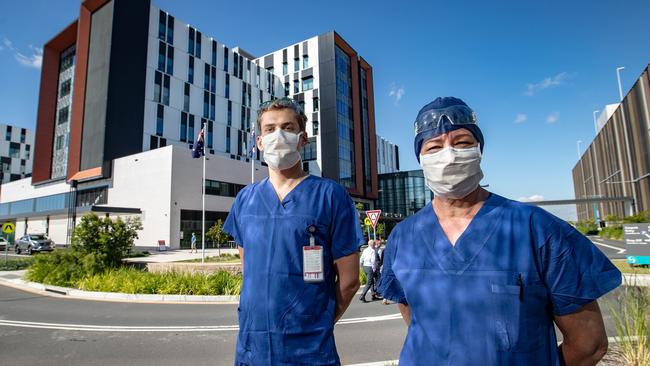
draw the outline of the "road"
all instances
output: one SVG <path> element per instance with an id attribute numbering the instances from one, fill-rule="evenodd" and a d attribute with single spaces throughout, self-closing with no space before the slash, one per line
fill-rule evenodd
<path id="1" fill-rule="evenodd" d="M 588 238 L 606 255 L 611 259 L 623 259 L 627 258 L 626 250 L 622 241 L 604 239 L 597 236 L 589 236 Z"/>
<path id="2" fill-rule="evenodd" d="M 77 300 L 58 297 L 49 297 L 0 286 L 0 365 L 89 365 L 93 366 L 136 365 L 166 366 L 171 365 L 232 365 L 237 331 L 236 304 L 148 304 Z M 335 328 L 336 343 L 344 365 L 397 359 L 406 333 L 406 328 L 395 305 L 383 305 L 379 302 L 364 304 L 355 299 L 344 318 Z M 610 304 L 615 303 L 616 292 L 607 296 L 601 303 L 609 336 L 614 335 L 614 324 L 609 312 Z M 602 251 L 611 257 L 625 257 L 619 242 L 597 240 Z"/>

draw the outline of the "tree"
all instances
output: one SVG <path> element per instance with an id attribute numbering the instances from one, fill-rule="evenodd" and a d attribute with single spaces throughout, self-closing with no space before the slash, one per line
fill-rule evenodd
<path id="1" fill-rule="evenodd" d="M 120 265 L 123 258 L 131 254 L 134 242 L 138 237 L 137 231 L 142 229 L 141 219 L 137 218 L 128 218 L 123 221 L 120 217 L 113 221 L 108 217 L 100 218 L 93 213 L 82 216 L 80 224 L 74 230 L 72 240 L 72 249 L 82 254 L 96 254 L 104 264 L 109 267 L 116 267 Z"/>
<path id="2" fill-rule="evenodd" d="M 376 233 L 378 237 L 385 237 L 386 229 L 385 222 L 380 222 L 382 223 L 378 223 L 376 227 Z"/>
<path id="3" fill-rule="evenodd" d="M 211 240 L 214 243 L 218 244 L 222 244 L 228 240 L 230 236 L 223 230 L 223 223 L 221 219 L 218 219 L 214 225 L 210 228 L 206 234 L 207 238 Z"/>

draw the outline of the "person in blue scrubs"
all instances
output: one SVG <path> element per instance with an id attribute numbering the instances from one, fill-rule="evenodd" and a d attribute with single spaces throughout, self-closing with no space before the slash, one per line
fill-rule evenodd
<path id="1" fill-rule="evenodd" d="M 340 361 L 336 349 L 333 332 L 334 324 L 340 319 L 359 287 L 358 248 L 364 241 L 356 208 L 345 188 L 330 180 L 306 174 L 302 169 L 300 149 L 307 144 L 305 129 L 306 116 L 295 101 L 285 98 L 266 103 L 261 106 L 257 123 L 260 134 L 257 139 L 257 147 L 264 152 L 264 158 L 269 166 L 269 178 L 246 187 L 237 195 L 223 228 L 230 234 L 238 245 L 243 264 L 243 282 L 239 307 L 239 331 L 234 365 L 339 365 Z"/>
<path id="2" fill-rule="evenodd" d="M 422 167 L 427 186 L 434 192 L 434 199 L 417 213 L 398 224 L 390 234 L 384 256 L 384 265 L 378 291 L 385 297 L 397 303 L 408 326 L 407 334 L 400 356 L 400 365 L 595 365 L 607 351 L 607 339 L 597 299 L 621 284 L 621 274 L 605 256 L 586 238 L 564 221 L 537 207 L 508 199 L 487 191 L 478 185 L 483 176 L 480 165 L 484 139 L 473 111 L 459 98 L 438 98 L 421 109 L 416 120 L 415 153 Z M 558 348 L 554 323 L 563 335 L 563 343 Z"/>

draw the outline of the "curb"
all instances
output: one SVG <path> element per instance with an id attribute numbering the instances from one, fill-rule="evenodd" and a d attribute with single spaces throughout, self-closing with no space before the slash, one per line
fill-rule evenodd
<path id="1" fill-rule="evenodd" d="M 235 295 L 169 295 L 147 294 L 134 294 L 107 292 L 102 292 L 86 291 L 70 288 L 56 286 L 27 281 L 20 279 L 5 279 L 0 277 L 0 285 L 6 285 L 13 288 L 34 292 L 47 296 L 86 300 L 124 302 L 161 303 L 181 303 L 185 304 L 189 303 L 200 304 L 235 304 L 239 303 L 239 296 Z"/>
<path id="2" fill-rule="evenodd" d="M 650 275 L 646 274 L 628 274 L 624 273 L 623 276 L 623 281 L 622 285 L 633 285 L 645 287 L 650 287 Z"/>

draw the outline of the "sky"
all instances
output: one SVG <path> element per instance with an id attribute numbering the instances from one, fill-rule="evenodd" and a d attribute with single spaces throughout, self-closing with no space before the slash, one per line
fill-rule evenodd
<path id="1" fill-rule="evenodd" d="M 376 126 L 377 133 L 399 146 L 401 170 L 420 169 L 413 151 L 413 121 L 422 106 L 439 96 L 454 96 L 462 99 L 476 111 L 486 141 L 482 165 L 488 190 L 514 199 L 573 199 L 574 193 L 571 172 L 579 157 L 595 136 L 592 112 L 618 100 L 616 67 L 623 66 L 622 79 L 623 92 L 627 92 L 650 61 L 650 0 L 557 1 L 468 1 L 313 1 L 291 2 L 247 1 L 155 0 L 154 4 L 228 46 L 239 46 L 255 55 L 262 55 L 334 29 L 373 67 Z M 78 17 L 80 0 L 25 0 L 21 1 L 0 1 L 0 122 L 31 128 L 35 125 L 43 44 Z M 566 220 L 575 215 L 573 207 L 561 206 L 554 211 Z"/>

